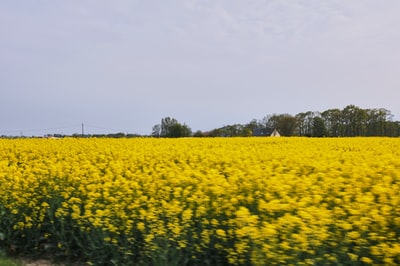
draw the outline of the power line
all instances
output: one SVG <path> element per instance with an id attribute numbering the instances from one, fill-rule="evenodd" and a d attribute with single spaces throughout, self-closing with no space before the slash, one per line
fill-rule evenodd
<path id="1" fill-rule="evenodd" d="M 127 132 L 126 130 L 122 130 L 113 128 L 104 127 L 92 125 L 85 124 L 85 127 L 93 128 L 98 129 L 106 130 L 116 132 Z"/>
<path id="2" fill-rule="evenodd" d="M 23 135 L 23 133 L 43 132 L 50 133 L 51 131 L 65 129 L 69 129 L 73 130 L 77 132 L 81 131 L 82 136 L 89 133 L 87 132 L 92 130 L 89 129 L 95 129 L 116 133 L 116 132 L 121 133 L 127 133 L 130 131 L 128 130 L 124 130 L 107 127 L 94 125 L 83 123 L 79 124 L 69 125 L 56 127 L 36 128 L 17 129 L 11 130 L 6 130 L 0 131 L 0 134 L 6 134 Z M 132 133 L 139 134 L 141 133 L 135 132 Z M 146 133 L 141 135 L 146 135 L 147 133 L 146 131 Z M 101 134 L 99 133 L 92 133 L 95 134 Z"/>
<path id="3" fill-rule="evenodd" d="M 0 131 L 0 134 L 14 133 L 17 132 L 17 133 L 24 132 L 29 132 L 46 131 L 55 130 L 71 128 L 77 128 L 80 126 L 78 125 L 67 125 L 69 126 L 54 127 L 48 128 L 44 128 L 26 129 L 20 129 L 10 130 Z"/>
<path id="4" fill-rule="evenodd" d="M 89 131 L 86 129 L 90 128 L 88 129 L 98 129 L 107 131 L 117 133 L 127 133 L 131 132 L 135 134 L 143 135 L 147 135 L 151 134 L 148 132 L 142 133 L 144 132 L 133 132 L 128 130 L 118 129 L 101 126 L 94 125 L 88 124 L 85 123 L 84 126 L 85 131 Z"/>

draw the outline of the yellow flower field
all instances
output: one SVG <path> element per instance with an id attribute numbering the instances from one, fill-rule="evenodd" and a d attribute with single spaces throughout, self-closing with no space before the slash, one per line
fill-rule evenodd
<path id="1" fill-rule="evenodd" d="M 0 140 L 0 248 L 17 252 L 31 250 L 39 254 L 50 254 L 74 259 L 81 258 L 89 265 L 344 265 L 400 265 L 400 138 L 208 138 L 162 139 L 140 138 L 132 139 L 34 139 Z"/>

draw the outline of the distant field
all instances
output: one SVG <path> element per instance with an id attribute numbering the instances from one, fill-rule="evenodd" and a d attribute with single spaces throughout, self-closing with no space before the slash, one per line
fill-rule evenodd
<path id="1" fill-rule="evenodd" d="M 400 265 L 400 138 L 249 138 L 119 139 L 32 139 L 0 140 L 0 249 L 17 254 L 46 256 L 96 265 L 327 265 L 331 264 L 354 265 Z"/>

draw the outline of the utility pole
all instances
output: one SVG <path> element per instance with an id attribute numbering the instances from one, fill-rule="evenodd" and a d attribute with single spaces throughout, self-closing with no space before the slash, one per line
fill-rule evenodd
<path id="1" fill-rule="evenodd" d="M 84 124 L 82 122 L 82 137 L 84 137 Z"/>

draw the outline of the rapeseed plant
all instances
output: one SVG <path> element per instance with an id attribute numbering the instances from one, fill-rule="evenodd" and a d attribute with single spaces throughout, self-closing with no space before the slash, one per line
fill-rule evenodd
<path id="1" fill-rule="evenodd" d="M 353 265 L 400 265 L 400 140 L 393 138 L 338 138 L 334 139 L 284 138 L 137 139 L 34 139 L 0 140 L 0 247 L 10 251 L 21 252 L 30 251 L 84 259 L 91 265 L 146 265 L 150 264 L 189 265 L 207 264 L 218 265 L 328 265 L 332 264 Z"/>

